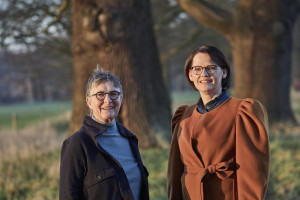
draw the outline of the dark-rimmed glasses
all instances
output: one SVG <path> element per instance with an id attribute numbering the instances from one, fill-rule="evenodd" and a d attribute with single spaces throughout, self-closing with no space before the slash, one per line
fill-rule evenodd
<path id="1" fill-rule="evenodd" d="M 105 98 L 106 94 L 108 94 L 111 100 L 116 100 L 118 98 L 121 93 L 117 91 L 113 91 L 109 92 L 98 92 L 90 96 L 96 96 L 96 97 L 99 101 L 103 101 Z"/>
<path id="2" fill-rule="evenodd" d="M 217 65 L 208 65 L 205 67 L 199 66 L 195 66 L 191 67 L 192 72 L 196 75 L 200 75 L 203 71 L 204 70 L 210 75 L 214 74 L 215 73 L 217 69 Z"/>

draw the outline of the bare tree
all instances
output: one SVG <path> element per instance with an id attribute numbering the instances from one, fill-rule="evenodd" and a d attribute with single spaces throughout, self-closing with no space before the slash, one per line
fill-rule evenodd
<path id="1" fill-rule="evenodd" d="M 9 1 L 1 1 L 0 6 L 0 22 L 0 37 L 1 53 L 5 57 L 1 60 L 4 65 L 9 66 L 13 79 L 7 82 L 17 88 L 19 83 L 22 87 L 29 85 L 32 91 L 28 92 L 24 89 L 22 92 L 23 96 L 20 94 L 18 98 L 12 98 L 10 102 L 21 101 L 34 101 L 70 99 L 71 93 L 70 80 L 65 77 L 72 78 L 72 69 L 70 41 L 69 35 L 70 33 L 70 24 L 68 18 L 70 14 L 67 9 L 67 1 L 53 0 L 47 0 L 43 1 L 35 0 L 13 0 Z M 62 17 L 62 10 L 65 10 L 64 17 Z M 25 97 L 31 93 L 32 98 Z M 9 92 L 14 93 L 13 89 Z"/>
<path id="2" fill-rule="evenodd" d="M 41 44 L 46 40 L 59 37 L 59 38 L 68 37 L 70 34 L 70 22 L 69 18 L 70 12 L 68 12 L 68 0 L 46 0 L 42 1 L 36 0 L 18 0 L 4 1 L 2 0 L 0 4 L 0 27 L 0 43 L 1 47 L 9 48 L 12 46 L 15 48 L 25 47 L 29 50 L 37 45 Z M 60 43 L 56 43 L 57 47 Z"/>
<path id="3" fill-rule="evenodd" d="M 292 36 L 294 23 L 296 18 L 299 1 L 291 0 L 275 0 L 271 2 L 260 0 L 239 0 L 236 6 L 231 9 L 226 9 L 208 0 L 176 0 L 182 8 L 199 22 L 225 36 L 229 41 L 231 45 L 233 53 L 234 77 L 234 96 L 241 98 L 250 97 L 260 100 L 266 107 L 271 121 L 282 121 L 295 123 L 295 119 L 290 104 L 291 66 Z"/>
<path id="4" fill-rule="evenodd" d="M 168 138 L 169 125 L 171 117 L 169 94 L 164 83 L 152 27 L 150 4 L 148 0 L 72 0 L 72 18 L 73 36 L 72 47 L 74 58 L 74 84 L 73 111 L 70 129 L 70 135 L 80 127 L 83 115 L 87 113 L 87 108 L 85 105 L 85 86 L 88 78 L 98 63 L 104 70 L 108 70 L 119 77 L 123 85 L 124 95 L 123 103 L 120 113 L 119 120 L 135 134 L 139 138 L 141 146 L 146 147 L 155 146 L 159 145 L 160 138 L 166 141 Z"/>
<path id="5" fill-rule="evenodd" d="M 152 146 L 159 145 L 160 138 L 165 141 L 169 139 L 169 122 L 171 117 L 169 93 L 165 86 L 159 61 L 158 53 L 153 32 L 150 5 L 149 0 L 128 0 L 124 1 L 118 0 L 111 1 L 99 0 L 75 0 L 71 2 L 72 8 L 72 31 L 70 27 L 70 15 L 68 11 L 69 0 L 47 0 L 43 1 L 35 0 L 30 1 L 24 0 L 13 0 L 0 5 L 0 17 L 7 19 L 1 21 L 0 35 L 2 47 L 9 48 L 11 43 L 14 47 L 24 48 L 34 51 L 40 43 L 49 45 L 48 41 L 52 41 L 56 36 L 62 38 L 72 36 L 72 46 L 74 69 L 73 111 L 69 134 L 78 129 L 82 122 L 83 115 L 88 113 L 84 96 L 87 79 L 97 64 L 115 74 L 120 78 L 124 88 L 124 94 L 123 105 L 120 112 L 119 120 L 139 137 L 141 146 Z M 52 50 L 61 51 L 60 56 L 70 52 L 62 46 L 58 48 L 62 42 L 53 42 L 54 48 L 48 48 Z"/>

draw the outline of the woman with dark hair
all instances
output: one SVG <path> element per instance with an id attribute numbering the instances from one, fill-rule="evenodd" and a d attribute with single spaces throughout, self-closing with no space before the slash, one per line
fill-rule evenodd
<path id="1" fill-rule="evenodd" d="M 120 200 L 149 200 L 148 183 L 148 173 L 142 162 L 138 147 L 138 142 L 136 137 L 120 123 L 115 120 L 119 112 L 121 106 L 123 95 L 122 87 L 119 79 L 109 72 L 106 72 L 101 69 L 96 69 L 94 73 L 90 78 L 87 84 L 86 93 L 86 102 L 90 110 L 90 116 L 85 116 L 82 127 L 75 133 L 64 141 L 61 152 L 60 180 L 59 197 L 60 200 Z"/>
<path id="2" fill-rule="evenodd" d="M 169 156 L 167 184 L 168 198 L 172 200 L 182 199 L 189 200 L 230 200 L 237 199 L 242 200 L 251 199 L 260 200 L 264 199 L 267 187 L 269 172 L 269 159 L 268 124 L 267 113 L 261 102 L 248 98 L 242 100 L 229 96 L 227 92 L 230 82 L 230 67 L 223 53 L 215 47 L 211 46 L 201 46 L 193 51 L 186 61 L 184 69 L 186 77 L 189 83 L 195 90 L 199 91 L 201 97 L 197 104 L 190 106 L 185 105 L 178 108 L 172 119 L 172 138 L 170 152 Z"/>

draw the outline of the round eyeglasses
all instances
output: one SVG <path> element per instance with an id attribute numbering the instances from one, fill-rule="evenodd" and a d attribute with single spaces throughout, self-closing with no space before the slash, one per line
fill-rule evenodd
<path id="1" fill-rule="evenodd" d="M 99 101 L 103 101 L 105 98 L 106 94 L 108 94 L 111 100 L 116 100 L 118 98 L 121 93 L 117 91 L 113 91 L 109 92 L 98 92 L 90 96 L 96 96 L 96 97 Z"/>
<path id="2" fill-rule="evenodd" d="M 215 73 L 217 69 L 217 65 L 208 65 L 205 67 L 199 66 L 195 66 L 191 67 L 192 72 L 196 75 L 200 75 L 203 71 L 203 70 L 210 75 L 211 75 Z"/>

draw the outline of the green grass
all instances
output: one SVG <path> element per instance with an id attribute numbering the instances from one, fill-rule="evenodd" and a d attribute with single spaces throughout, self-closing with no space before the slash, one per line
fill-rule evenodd
<path id="1" fill-rule="evenodd" d="M 69 102 L 45 102 L 41 103 L 28 104 L 6 105 L 1 105 L 0 108 L 0 129 L 5 129 L 14 127 L 13 126 L 14 116 L 16 116 L 17 129 L 18 128 L 23 128 L 28 125 L 33 124 L 43 119 L 45 119 L 51 117 L 56 116 L 66 111 L 71 109 L 71 103 Z"/>
<path id="2" fill-rule="evenodd" d="M 10 129 L 15 128 L 20 129 L 32 124 L 36 123 L 44 119 L 59 115 L 65 111 L 70 110 L 72 105 L 71 102 L 43 102 L 39 103 L 29 103 L 10 105 L 0 105 L 0 129 Z M 187 91 L 185 92 L 172 92 L 171 97 L 172 101 L 177 103 L 173 103 L 173 112 L 179 106 L 183 104 L 187 104 L 191 105 L 197 102 L 199 98 L 199 93 L 195 91 Z M 65 123 L 60 123 L 62 124 L 58 124 L 56 128 L 60 129 L 64 129 L 69 125 Z M 13 123 L 16 122 L 16 125 Z"/>
<path id="3" fill-rule="evenodd" d="M 58 151 L 51 152 L 42 154 L 34 155 L 32 157 L 25 159 L 18 159 L 14 161 L 4 161 L 0 163 L 0 200 L 32 200 L 37 199 L 50 200 L 54 200 L 58 199 L 59 177 L 59 159 L 60 153 Z"/>
<path id="4" fill-rule="evenodd" d="M 151 200 L 162 200 L 167 199 L 166 184 L 166 173 L 168 161 L 168 157 L 169 151 L 168 149 L 144 149 L 146 150 L 141 150 L 141 154 L 143 161 L 149 172 L 149 184 L 150 192 L 149 190 Z"/>
<path id="5" fill-rule="evenodd" d="M 296 118 L 299 123 L 300 123 L 300 92 L 295 92 L 293 89 L 291 92 L 291 97 L 292 101 L 291 102 L 291 106 L 294 112 Z"/>
<path id="6" fill-rule="evenodd" d="M 14 199 L 27 200 L 41 199 L 50 200 L 54 200 L 58 199 L 59 167 L 59 161 L 60 151 L 55 151 L 33 156 L 27 159 L 20 159 L 13 161 L 8 161 L 0 163 L 0 200 L 10 200 Z M 267 195 L 267 200 L 294 200 L 300 197 L 300 148 L 300 141 L 297 137 L 281 135 L 279 136 L 272 136 L 270 140 L 271 160 L 269 185 Z M 166 184 L 167 164 L 169 149 L 142 149 L 141 154 L 144 162 L 149 172 L 149 189 L 151 200 L 162 200 L 167 199 L 166 190 Z"/>
<path id="7" fill-rule="evenodd" d="M 173 102 L 183 103 L 188 102 L 195 102 L 193 103 L 197 102 L 200 96 L 198 91 L 196 91 L 190 90 L 192 91 L 176 92 L 172 92 L 171 94 L 171 98 Z"/>
<path id="8" fill-rule="evenodd" d="M 199 92 L 195 91 L 187 91 L 183 92 L 172 92 L 171 94 L 172 108 L 173 114 L 179 106 L 184 105 L 191 105 L 197 103 L 198 99 L 199 101 L 200 96 Z"/>
<path id="9" fill-rule="evenodd" d="M 270 198 L 268 199 L 277 200 L 288 199 L 292 200 L 296 199 L 300 197 L 300 140 L 299 136 L 289 136 L 285 135 L 275 136 L 271 135 L 270 140 L 271 161 L 270 170 L 270 175 L 268 195 Z"/>

